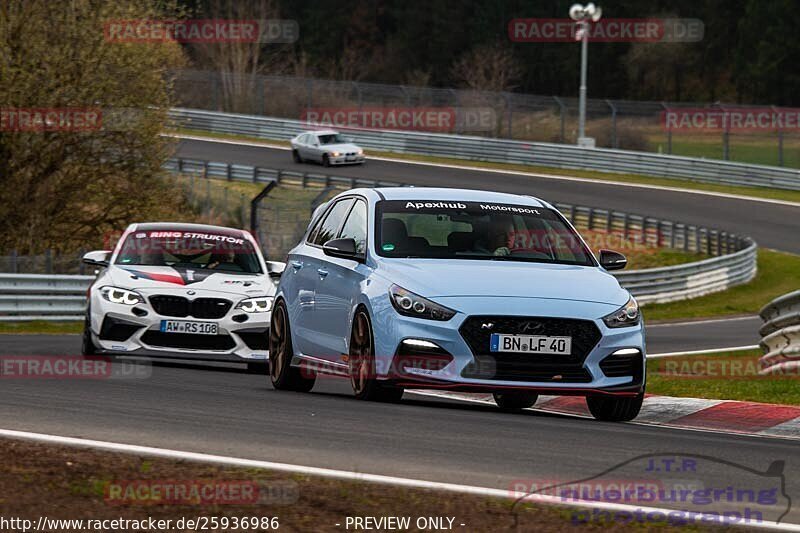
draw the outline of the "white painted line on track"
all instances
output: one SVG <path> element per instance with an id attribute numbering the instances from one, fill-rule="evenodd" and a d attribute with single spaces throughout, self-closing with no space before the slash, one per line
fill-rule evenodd
<path id="1" fill-rule="evenodd" d="M 647 354 L 647 359 L 696 355 L 705 354 L 711 354 L 758 349 L 760 345 L 748 345 L 744 346 L 739 346 L 710 349 L 705 349 L 690 351 L 671 352 L 654 354 Z"/>
<path id="2" fill-rule="evenodd" d="M 90 448 L 114 452 L 153 456 L 178 460 L 184 460 L 247 468 L 256 468 L 353 481 L 367 482 L 422 489 L 436 490 L 496 498 L 511 499 L 524 498 L 525 503 L 534 503 L 564 506 L 581 509 L 597 509 L 613 511 L 655 513 L 672 513 L 675 509 L 639 506 L 607 502 L 587 501 L 576 502 L 553 496 L 515 492 L 501 489 L 415 479 L 298 465 L 160 448 L 13 430 L 0 429 L 0 437 L 19 439 L 52 444 Z M 731 521 L 728 525 L 739 525 L 751 528 L 785 531 L 800 531 L 800 525 L 765 521 L 740 524 Z M 698 523 L 703 523 L 704 518 L 719 521 L 719 514 L 705 513 L 692 513 Z"/>
<path id="3" fill-rule="evenodd" d="M 800 207 L 800 202 L 755 197 L 737 194 L 662 185 L 655 185 L 638 183 L 560 175 L 480 167 L 465 165 L 440 163 L 410 160 L 395 158 L 369 156 L 367 161 L 373 160 L 397 163 L 492 173 L 516 175 L 558 180 L 637 188 L 693 194 L 697 194 L 724 198 L 758 202 L 795 207 Z M 236 145 L 271 148 L 289 151 L 291 147 L 263 142 L 224 139 L 220 138 L 170 133 L 162 133 L 163 136 L 181 139 Z"/>
<path id="4" fill-rule="evenodd" d="M 669 322 L 647 323 L 646 328 L 654 328 L 676 326 L 680 326 L 701 325 L 715 323 L 730 322 L 761 319 L 758 315 L 752 315 L 750 316 L 740 316 L 728 318 L 723 318 L 725 317 L 699 320 L 688 320 L 676 322 Z M 643 308 L 646 312 L 646 307 Z"/>

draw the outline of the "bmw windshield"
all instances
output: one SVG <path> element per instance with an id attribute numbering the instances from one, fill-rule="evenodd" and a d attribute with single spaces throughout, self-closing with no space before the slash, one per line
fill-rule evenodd
<path id="1" fill-rule="evenodd" d="M 377 203 L 376 251 L 380 256 L 396 258 L 422 258 L 500 260 L 591 266 L 596 266 L 595 260 L 579 236 L 565 221 L 562 216 L 552 209 L 532 206 L 460 201 L 392 200 Z"/>
<path id="2" fill-rule="evenodd" d="M 116 260 L 116 264 L 130 266 L 159 266 L 180 267 L 213 270 L 228 273 L 238 273 L 253 274 L 262 273 L 257 253 L 250 242 L 238 236 L 206 231 L 159 231 L 136 231 L 129 234 L 122 246 Z"/>

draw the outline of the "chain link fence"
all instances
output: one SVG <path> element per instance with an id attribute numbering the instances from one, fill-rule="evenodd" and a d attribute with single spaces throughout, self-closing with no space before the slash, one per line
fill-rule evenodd
<path id="1" fill-rule="evenodd" d="M 392 109 L 418 110 L 441 109 L 451 110 L 454 118 L 444 131 L 439 124 L 427 130 L 530 141 L 575 144 L 577 140 L 578 114 L 578 98 L 542 95 L 327 80 L 282 76 L 253 75 L 241 76 L 231 83 L 235 75 L 214 72 L 185 70 L 176 73 L 175 98 L 181 107 L 307 120 L 311 111 L 318 113 L 341 111 L 353 113 Z M 770 128 L 735 129 L 673 128 L 665 117 L 668 110 L 684 110 L 688 113 L 703 109 L 720 113 L 751 109 L 768 109 L 794 117 L 798 111 L 767 106 L 752 108 L 731 105 L 595 99 L 587 101 L 587 135 L 594 138 L 598 147 L 634 150 L 800 168 L 800 127 L 790 120 L 784 127 Z"/>

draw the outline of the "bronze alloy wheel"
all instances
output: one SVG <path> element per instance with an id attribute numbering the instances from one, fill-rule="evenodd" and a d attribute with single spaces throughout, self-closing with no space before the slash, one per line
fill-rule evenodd
<path id="1" fill-rule="evenodd" d="M 293 353 L 289 323 L 285 305 L 281 300 L 275 307 L 270 322 L 269 344 L 270 376 L 273 387 L 278 390 L 286 390 L 306 392 L 311 390 L 315 382 L 315 376 L 304 376 L 301 369 L 290 366 Z"/>
<path id="2" fill-rule="evenodd" d="M 359 399 L 375 401 L 398 401 L 402 397 L 403 389 L 398 387 L 394 387 L 381 383 L 375 376 L 376 372 L 373 339 L 371 324 L 367 313 L 363 310 L 358 310 L 354 318 L 348 360 L 350 379 L 355 396 Z"/>

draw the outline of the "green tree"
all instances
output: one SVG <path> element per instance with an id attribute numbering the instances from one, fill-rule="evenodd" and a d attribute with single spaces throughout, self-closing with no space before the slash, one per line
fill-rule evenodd
<path id="1" fill-rule="evenodd" d="M 138 0 L 105 1 L 95 0 L 74 0 L 64 3 L 45 0 L 0 0 L 0 101 L 5 111 L 35 108 L 87 108 L 100 111 L 102 128 L 96 131 L 16 131 L 7 124 L 0 133 L 0 249 L 16 248 L 22 253 L 38 253 L 46 247 L 68 250 L 87 244 L 100 244 L 103 233 L 114 231 L 137 219 L 170 216 L 177 200 L 160 177 L 162 163 L 169 150 L 168 142 L 161 135 L 170 103 L 170 84 L 166 72 L 184 65 L 181 47 L 174 42 L 124 43 L 107 38 L 104 31 L 110 21 L 121 20 L 174 18 L 176 11 Z"/>

